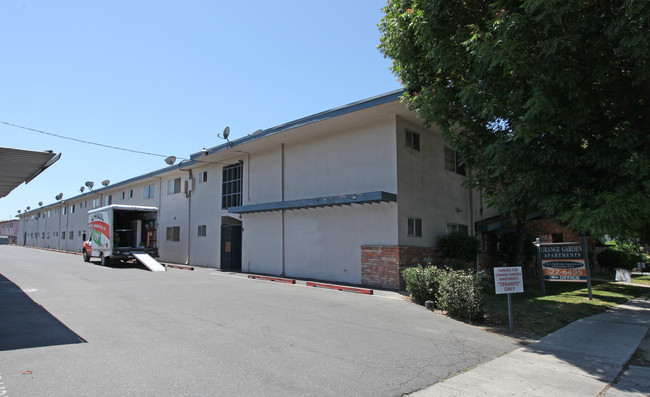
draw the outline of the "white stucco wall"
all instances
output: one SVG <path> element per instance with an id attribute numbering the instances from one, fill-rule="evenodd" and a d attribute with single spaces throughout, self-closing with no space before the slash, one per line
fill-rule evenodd
<path id="1" fill-rule="evenodd" d="M 470 192 L 461 185 L 466 177 L 445 169 L 444 142 L 437 129 L 429 129 L 398 119 L 397 134 L 397 152 L 399 175 L 398 174 L 399 219 L 398 224 L 400 245 L 424 247 L 431 247 L 435 245 L 437 238 L 447 232 L 447 223 L 467 225 L 471 230 L 472 217 L 470 213 Z M 409 217 L 422 219 L 422 237 L 411 237 L 407 235 Z M 406 129 L 420 134 L 420 151 L 414 150 L 406 145 Z"/>
<path id="2" fill-rule="evenodd" d="M 361 283 L 361 245 L 370 244 L 397 245 L 397 203 L 384 203 L 286 211 L 281 211 L 243 215 L 243 253 L 242 268 L 256 273 L 282 274 L 284 257 L 284 275 L 354 283 Z M 388 118 L 350 127 L 344 130 L 331 130 L 303 139 L 297 134 L 284 143 L 284 148 L 278 144 L 262 153 L 251 153 L 251 202 L 247 204 L 282 201 L 282 172 L 284 168 L 284 196 L 285 201 L 375 191 L 397 192 L 395 140 L 395 118 Z M 284 150 L 284 167 L 282 163 Z"/>

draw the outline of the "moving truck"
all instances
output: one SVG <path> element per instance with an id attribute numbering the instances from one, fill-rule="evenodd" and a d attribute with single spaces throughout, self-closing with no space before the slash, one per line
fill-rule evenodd
<path id="1" fill-rule="evenodd" d="M 155 266 L 156 270 L 166 269 L 151 257 L 158 257 L 157 232 L 157 219 L 158 209 L 154 207 L 123 205 L 110 205 L 89 211 L 88 216 L 89 240 L 84 242 L 82 252 L 84 261 L 89 262 L 92 257 L 99 257 L 102 265 L 107 266 L 114 260 L 127 260 L 136 259 L 151 269 Z"/>

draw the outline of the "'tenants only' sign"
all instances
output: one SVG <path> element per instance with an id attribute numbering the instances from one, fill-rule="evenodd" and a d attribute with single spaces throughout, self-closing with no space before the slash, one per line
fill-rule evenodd
<path id="1" fill-rule="evenodd" d="M 522 269 L 521 267 L 495 267 L 494 270 L 495 290 L 496 294 L 524 293 Z"/>

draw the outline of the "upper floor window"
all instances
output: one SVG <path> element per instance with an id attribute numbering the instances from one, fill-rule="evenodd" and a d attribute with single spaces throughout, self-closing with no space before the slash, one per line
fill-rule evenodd
<path id="1" fill-rule="evenodd" d="M 112 204 L 112 195 L 109 195 L 105 197 L 105 205 L 107 206 Z"/>
<path id="2" fill-rule="evenodd" d="M 144 187 L 143 199 L 149 199 L 154 198 L 154 191 L 155 193 L 154 186 L 156 186 L 152 184 Z"/>
<path id="3" fill-rule="evenodd" d="M 418 151 L 420 151 L 420 134 L 410 130 L 406 130 L 406 145 L 412 149 Z"/>
<path id="4" fill-rule="evenodd" d="M 465 165 L 461 164 L 458 152 L 447 147 L 444 148 L 445 162 L 445 169 L 452 171 L 464 176 L 466 175 Z"/>
<path id="5" fill-rule="evenodd" d="M 223 168 L 222 185 L 222 208 L 225 209 L 231 207 L 240 206 L 242 203 L 242 172 L 243 166 L 241 162 L 240 163 Z"/>
<path id="6" fill-rule="evenodd" d="M 100 207 L 100 198 L 94 198 L 92 204 L 92 208 L 94 209 Z"/>
<path id="7" fill-rule="evenodd" d="M 207 182 L 208 179 L 207 178 L 208 176 L 207 171 L 204 171 L 199 173 L 199 179 L 198 177 L 199 183 L 203 183 Z"/>
<path id="8" fill-rule="evenodd" d="M 174 178 L 176 179 L 169 180 L 168 183 L 168 188 L 167 190 L 168 194 L 172 194 L 179 193 L 181 190 L 181 178 Z"/>

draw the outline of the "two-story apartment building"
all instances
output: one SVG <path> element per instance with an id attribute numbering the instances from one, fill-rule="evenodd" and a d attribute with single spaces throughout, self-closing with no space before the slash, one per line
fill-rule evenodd
<path id="1" fill-rule="evenodd" d="M 459 163 L 455 152 L 445 145 L 436 127 L 428 128 L 399 101 L 401 90 L 326 111 L 252 134 L 191 155 L 189 160 L 22 214 L 20 243 L 79 252 L 87 231 L 87 211 L 109 203 L 153 206 L 159 208 L 157 235 L 161 261 L 269 274 L 318 279 L 380 287 L 398 288 L 400 268 L 418 262 L 423 263 L 435 257 L 435 243 L 438 236 L 453 230 L 462 230 L 473 233 L 475 223 L 494 214 L 482 209 L 479 195 L 462 187 L 467 172 Z"/>

